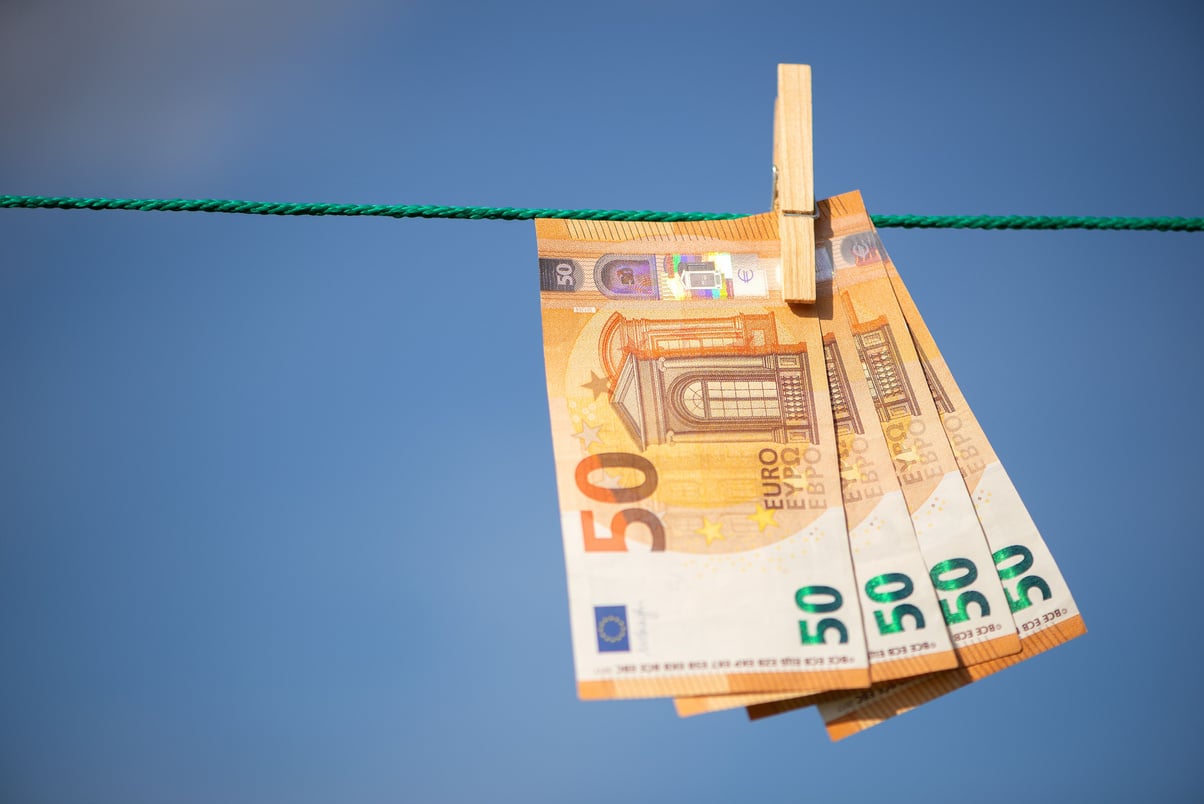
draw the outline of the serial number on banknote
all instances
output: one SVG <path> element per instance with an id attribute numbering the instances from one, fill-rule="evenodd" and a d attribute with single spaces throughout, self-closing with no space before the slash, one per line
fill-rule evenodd
<path id="1" fill-rule="evenodd" d="M 912 643 L 908 645 L 890 648 L 885 651 L 870 651 L 869 655 L 871 659 L 881 659 L 889 657 L 895 657 L 935 650 L 938 646 L 932 642 L 926 641 L 924 642 Z"/>
<path id="2" fill-rule="evenodd" d="M 763 669 L 826 665 L 851 665 L 857 662 L 856 656 L 843 656 L 817 657 L 750 658 L 728 659 L 702 661 L 626 664 L 619 665 L 616 669 L 619 674 L 632 674 L 677 673 L 687 671 L 727 670 L 756 668 Z"/>
<path id="3" fill-rule="evenodd" d="M 1025 632 L 1037 629 L 1044 625 L 1066 616 L 1068 612 L 1066 608 L 1059 608 L 1046 613 L 1041 617 L 1026 621 L 1021 624 L 1021 631 Z"/>
<path id="4" fill-rule="evenodd" d="M 1007 630 L 1002 626 L 994 623 L 953 633 L 953 640 L 956 642 L 975 637 L 984 636 L 997 631 L 1002 631 Z"/>

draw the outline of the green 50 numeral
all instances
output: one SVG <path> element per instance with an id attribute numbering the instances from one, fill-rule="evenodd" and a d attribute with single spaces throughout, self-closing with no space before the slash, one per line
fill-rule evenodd
<path id="1" fill-rule="evenodd" d="M 915 589 L 910 577 L 902 573 L 885 573 L 870 579 L 865 586 L 866 595 L 872 600 L 879 603 L 890 603 L 904 599 L 910 596 Z M 874 610 L 874 617 L 880 634 L 894 634 L 904 630 L 903 619 L 909 617 L 913 618 L 915 631 L 924 628 L 925 624 L 922 612 L 915 605 L 904 603 L 891 608 L 889 621 L 882 610 Z M 897 584 L 896 588 L 884 592 L 882 588 Z"/>
<path id="2" fill-rule="evenodd" d="M 839 610 L 844 602 L 838 590 L 829 586 L 815 585 L 801 588 L 796 592 L 795 601 L 798 608 L 807 613 L 830 613 Z M 815 625 L 815 630 L 812 634 L 810 623 L 804 619 L 799 621 L 801 641 L 803 645 L 826 644 L 826 633 L 835 630 L 839 637 L 838 642 L 843 644 L 848 642 L 848 633 L 844 624 L 836 617 L 823 617 Z M 822 599 L 817 602 L 813 600 L 817 597 Z"/>
<path id="3" fill-rule="evenodd" d="M 1025 574 L 1033 565 L 1032 552 L 1022 545 L 1015 545 L 1001 549 L 992 555 L 1000 579 L 1005 582 Z M 1050 588 L 1044 579 L 1034 574 L 1022 577 L 1015 588 L 1015 596 L 1007 583 L 1002 584 L 1011 611 L 1015 612 L 1034 605 L 1029 595 L 1032 589 L 1041 590 L 1041 601 L 1048 600 L 1052 597 Z M 1018 556 L 1020 560 L 1002 567 L 1002 565 Z"/>
<path id="4" fill-rule="evenodd" d="M 974 583 L 978 575 L 975 564 L 971 560 L 964 558 L 955 558 L 940 562 L 932 567 L 930 574 L 934 587 L 939 591 L 955 591 Z M 978 605 L 980 612 L 979 616 L 985 617 L 990 614 L 989 604 L 985 596 L 979 592 L 971 590 L 959 593 L 954 600 L 953 606 L 942 596 L 939 602 L 947 624 L 956 624 L 964 622 L 971 618 L 968 607 L 972 603 Z M 944 577 L 955 572 L 961 573 L 951 578 Z"/>

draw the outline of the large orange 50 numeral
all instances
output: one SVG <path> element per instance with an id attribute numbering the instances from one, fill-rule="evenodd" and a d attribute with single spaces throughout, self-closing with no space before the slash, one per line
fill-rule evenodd
<path id="1" fill-rule="evenodd" d="M 594 516 L 593 511 L 581 511 L 585 551 L 590 552 L 627 551 L 625 537 L 627 526 L 633 523 L 639 523 L 647 526 L 651 534 L 651 551 L 665 551 L 665 535 L 664 526 L 656 515 L 644 509 L 629 508 L 617 512 L 611 520 L 611 538 L 598 538 L 595 533 Z"/>
<path id="2" fill-rule="evenodd" d="M 589 455 L 579 463 L 575 471 L 575 479 L 578 489 L 589 498 L 603 503 L 619 503 L 636 502 L 650 496 L 657 488 L 658 478 L 654 465 L 644 457 L 629 453 L 616 453 Z M 627 550 L 625 538 L 627 527 L 634 523 L 643 524 L 650 531 L 652 551 L 665 551 L 665 533 L 663 524 L 654 513 L 640 508 L 627 508 L 616 513 L 611 520 L 611 538 L 605 539 L 596 537 L 594 513 L 590 511 L 581 511 L 584 545 L 586 552 L 621 552 Z M 590 472 L 604 468 L 628 468 L 638 470 L 643 476 L 643 480 L 638 486 L 627 488 L 611 488 L 599 486 L 590 481 Z"/>

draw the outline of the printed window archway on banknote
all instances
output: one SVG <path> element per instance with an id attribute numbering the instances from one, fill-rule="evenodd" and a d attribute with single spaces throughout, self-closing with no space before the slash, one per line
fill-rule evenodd
<path id="1" fill-rule="evenodd" d="M 753 378 L 741 380 L 697 378 L 681 386 L 674 398 L 680 404 L 685 415 L 700 422 L 731 419 L 777 419 L 781 417 L 777 381 L 767 375 L 759 379 Z"/>

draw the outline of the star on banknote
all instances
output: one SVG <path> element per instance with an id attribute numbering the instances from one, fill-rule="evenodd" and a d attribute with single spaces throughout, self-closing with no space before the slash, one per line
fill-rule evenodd
<path id="1" fill-rule="evenodd" d="M 601 394 L 607 392 L 609 388 L 609 382 L 607 378 L 598 376 L 595 371 L 590 370 L 590 381 L 581 385 L 581 387 L 591 391 L 595 399 Z"/>
<path id="2" fill-rule="evenodd" d="M 721 522 L 717 520 L 713 522 L 704 516 L 704 522 L 703 527 L 694 532 L 705 536 L 707 545 L 711 545 L 713 541 L 725 538 L 721 530 Z"/>
<path id="3" fill-rule="evenodd" d="M 773 511 L 766 509 L 757 503 L 755 512 L 747 517 L 754 521 L 758 526 L 760 531 L 762 532 L 770 525 L 777 527 L 778 525 L 774 517 Z"/>
<path id="4" fill-rule="evenodd" d="M 904 471 L 913 464 L 921 461 L 920 456 L 913 445 L 905 443 L 901 445 L 900 451 L 894 456 L 894 460 L 900 462 Z"/>
<path id="5" fill-rule="evenodd" d="M 583 422 L 581 431 L 574 433 L 574 437 L 580 439 L 583 449 L 588 451 L 589 447 L 595 443 L 601 444 L 602 440 L 598 437 L 602 425 L 588 426 Z"/>
<path id="6" fill-rule="evenodd" d="M 853 462 L 842 460 L 840 473 L 842 480 L 853 482 L 861 479 L 861 474 L 859 469 Z"/>

